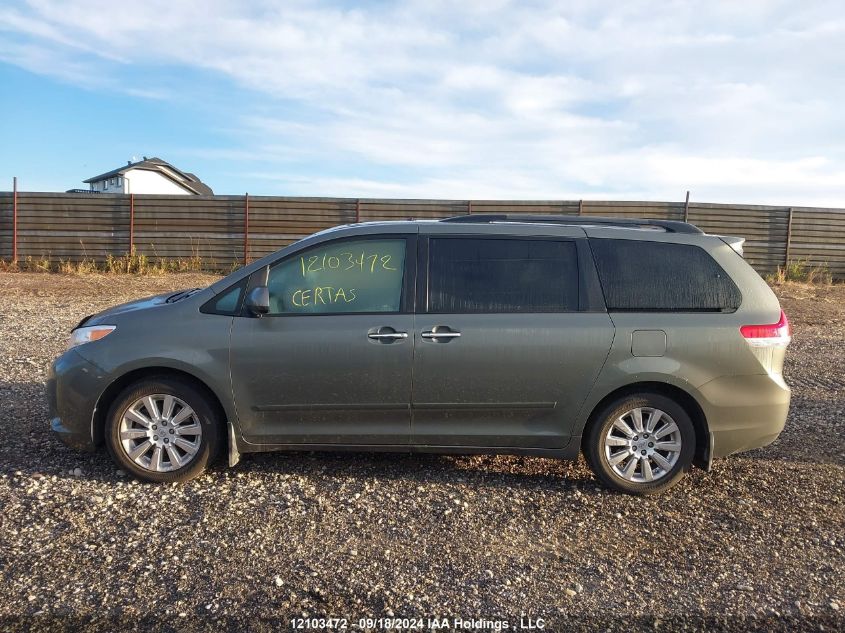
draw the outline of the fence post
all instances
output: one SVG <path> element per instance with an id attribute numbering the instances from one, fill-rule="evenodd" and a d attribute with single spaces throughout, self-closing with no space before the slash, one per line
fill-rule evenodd
<path id="1" fill-rule="evenodd" d="M 247 265 L 249 256 L 249 194 L 245 192 L 244 205 L 244 233 L 243 256 L 243 265 Z"/>
<path id="2" fill-rule="evenodd" d="M 786 241 L 784 263 L 784 267 L 788 266 L 790 259 L 791 239 L 793 219 L 793 207 L 789 207 L 788 214 L 788 219 Z"/>
<path id="3" fill-rule="evenodd" d="M 134 255 L 134 216 L 135 212 L 134 197 L 134 193 L 130 193 L 130 202 L 129 225 L 129 252 L 130 256 Z"/>
<path id="4" fill-rule="evenodd" d="M 689 216 L 689 202 L 690 194 L 689 190 L 687 190 L 684 208 L 684 222 L 688 222 Z"/>
<path id="5" fill-rule="evenodd" d="M 579 216 L 583 215 L 583 199 L 582 199 L 580 200 L 579 201 L 578 210 L 578 214 Z"/>
<path id="6" fill-rule="evenodd" d="M 12 251 L 12 262 L 16 263 L 18 259 L 17 238 L 17 222 L 18 216 L 17 193 L 17 177 L 13 177 L 13 210 Z"/>
<path id="7" fill-rule="evenodd" d="M 359 197 L 357 200 L 356 198 L 355 217 L 355 222 L 358 223 L 360 222 L 360 215 L 361 201 Z"/>
<path id="8" fill-rule="evenodd" d="M 467 212 L 470 216 L 473 212 L 473 205 L 472 200 L 468 200 L 467 203 Z"/>

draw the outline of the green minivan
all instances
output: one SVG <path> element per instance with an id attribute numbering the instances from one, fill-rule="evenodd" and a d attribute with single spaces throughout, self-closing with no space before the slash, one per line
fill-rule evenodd
<path id="1" fill-rule="evenodd" d="M 463 216 L 441 220 L 373 222 L 336 227 L 309 236 L 239 270 L 209 286 L 138 300 L 84 318 L 72 332 L 68 350 L 53 362 L 47 386 L 52 428 L 68 445 L 89 451 L 104 444 L 117 464 L 140 479 L 159 482 L 182 481 L 199 475 L 222 452 L 233 467 L 242 453 L 284 450 L 333 450 L 519 454 L 574 459 L 582 452 L 598 478 L 614 489 L 635 494 L 656 493 L 676 483 L 693 465 L 708 469 L 713 459 L 771 443 L 784 427 L 791 395 L 781 373 L 792 331 L 774 293 L 742 257 L 742 239 L 705 234 L 692 224 L 671 221 L 504 214 Z"/>

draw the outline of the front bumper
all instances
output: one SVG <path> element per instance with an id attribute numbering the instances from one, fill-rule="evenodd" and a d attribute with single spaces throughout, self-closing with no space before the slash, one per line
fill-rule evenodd
<path id="1" fill-rule="evenodd" d="M 64 443 L 75 449 L 93 451 L 96 447 L 93 430 L 93 417 L 97 401 L 105 386 L 105 378 L 102 371 L 95 365 L 85 359 L 74 350 L 69 350 L 55 360 L 49 369 L 46 387 L 51 429 Z"/>
<path id="2" fill-rule="evenodd" d="M 791 392 L 779 374 L 756 375 L 723 377 L 709 382 L 698 389 L 702 397 L 701 404 L 707 419 L 712 443 L 711 458 L 717 458 L 765 446 L 773 442 L 783 430 L 788 414 Z"/>

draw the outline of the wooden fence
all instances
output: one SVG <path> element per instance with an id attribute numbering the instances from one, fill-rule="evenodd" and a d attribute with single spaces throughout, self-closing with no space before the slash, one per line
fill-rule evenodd
<path id="1" fill-rule="evenodd" d="M 667 202 L 453 200 L 422 200 L 229 196 L 177 196 L 0 192 L 0 258 L 67 260 L 103 260 L 108 254 L 123 255 L 133 249 L 151 258 L 180 259 L 198 256 L 209 268 L 226 268 L 237 262 L 255 259 L 319 230 L 357 221 L 447 217 L 469 213 L 560 213 L 577 215 L 686 220 L 711 233 L 745 237 L 745 257 L 761 273 L 771 273 L 786 262 L 801 260 L 813 265 L 827 264 L 835 279 L 845 279 L 845 209 Z"/>

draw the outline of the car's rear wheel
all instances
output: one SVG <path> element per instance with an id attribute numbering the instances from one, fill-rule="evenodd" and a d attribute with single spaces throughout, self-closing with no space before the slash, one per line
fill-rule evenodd
<path id="1" fill-rule="evenodd" d="M 695 450 L 695 430 L 690 417 L 681 405 L 666 396 L 650 393 L 640 393 L 626 396 L 608 405 L 595 417 L 588 433 L 585 454 L 594 473 L 607 485 L 617 490 L 631 494 L 644 495 L 658 493 L 676 484 L 690 467 Z"/>
<path id="2" fill-rule="evenodd" d="M 127 387 L 113 402 L 108 415 L 105 432 L 106 443 L 113 459 L 122 468 L 143 480 L 158 482 L 186 481 L 200 475 L 215 458 L 219 443 L 221 423 L 206 395 L 187 381 L 168 377 L 141 380 Z"/>

